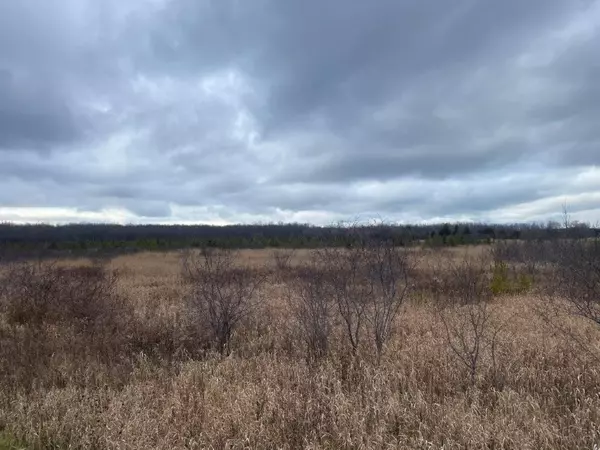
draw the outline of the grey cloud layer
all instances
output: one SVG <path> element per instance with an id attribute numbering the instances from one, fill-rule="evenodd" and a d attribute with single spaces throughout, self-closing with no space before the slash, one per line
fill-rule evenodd
<path id="1" fill-rule="evenodd" d="M 593 173 L 600 160 L 600 84 L 596 53 L 600 45 L 600 2 L 588 0 L 475 1 L 383 0 L 377 2 L 248 0 L 154 0 L 93 2 L 86 0 L 0 2 L 0 207 L 66 207 L 88 212 L 124 207 L 140 220 L 204 220 L 208 211 L 226 221 L 307 217 L 316 221 L 369 213 L 417 220 L 448 217 L 500 220 L 514 207 L 525 220 L 549 213 L 539 202 L 567 196 L 589 199 L 574 202 L 576 210 L 591 210 L 600 186 L 576 182 L 580 173 Z"/>

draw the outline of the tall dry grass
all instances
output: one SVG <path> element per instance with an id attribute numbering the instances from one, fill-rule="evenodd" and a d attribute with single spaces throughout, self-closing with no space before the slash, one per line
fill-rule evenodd
<path id="1" fill-rule="evenodd" d="M 331 448 L 502 449 L 591 449 L 600 442 L 600 334 L 596 325 L 577 317 L 560 315 L 560 330 L 550 325 L 538 312 L 545 307 L 544 297 L 534 293 L 496 296 L 485 303 L 503 330 L 496 335 L 495 353 L 481 352 L 475 376 L 453 351 L 436 302 L 436 290 L 453 280 L 447 274 L 433 273 L 427 260 L 439 260 L 439 253 L 422 253 L 412 277 L 416 285 L 396 319 L 396 330 L 380 358 L 372 341 L 364 339 L 356 356 L 352 354 L 342 328 L 334 322 L 329 332 L 326 357 L 307 360 L 302 323 L 287 297 L 294 292 L 289 287 L 309 255 L 298 252 L 284 264 L 278 263 L 269 251 L 242 252 L 243 263 L 271 276 L 260 290 L 260 307 L 241 321 L 231 338 L 229 355 L 212 352 L 185 301 L 190 289 L 180 275 L 179 254 L 140 254 L 115 258 L 107 267 L 95 268 L 96 282 L 109 289 L 107 296 L 76 296 L 83 290 L 66 288 L 65 277 L 77 277 L 78 268 L 62 272 L 50 267 L 40 269 L 48 279 L 58 281 L 44 304 L 49 313 L 33 321 L 16 318 L 8 307 L 15 307 L 14 277 L 5 278 L 0 325 L 0 432 L 32 448 L 47 449 Z M 75 306 L 90 303 L 84 325 L 68 316 L 73 312 L 55 300 L 63 293 Z M 454 310 L 443 318 L 450 320 L 468 305 L 445 305 Z M 585 352 L 564 330 L 587 344 Z M 449 257 L 462 258 L 462 253 L 453 251 Z"/>

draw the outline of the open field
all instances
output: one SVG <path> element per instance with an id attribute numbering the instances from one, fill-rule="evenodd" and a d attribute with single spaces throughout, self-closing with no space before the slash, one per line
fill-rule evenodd
<path id="1" fill-rule="evenodd" d="M 395 317 L 393 330 L 378 353 L 366 319 L 361 341 L 354 350 L 348 342 L 344 325 L 333 309 L 326 345 L 318 348 L 318 355 L 311 351 L 303 316 L 294 307 L 299 268 L 311 261 L 308 249 L 276 263 L 272 250 L 242 251 L 235 262 L 263 281 L 253 293 L 252 311 L 242 317 L 228 337 L 227 349 L 211 347 L 204 320 L 190 305 L 193 283 L 181 275 L 181 253 L 144 253 L 113 258 L 103 270 L 118 272 L 99 308 L 71 322 L 61 307 L 49 302 L 43 314 L 30 305 L 22 312 L 6 298 L 26 291 L 4 290 L 5 305 L 0 316 L 0 432 L 31 448 L 132 449 L 249 448 L 593 449 L 600 441 L 600 328 L 590 320 L 561 313 L 542 291 L 550 278 L 539 274 L 521 290 L 476 291 L 486 303 L 454 303 L 441 308 L 438 301 L 467 296 L 448 289 L 457 277 L 443 272 L 447 261 L 464 261 L 466 252 L 477 262 L 489 252 L 486 246 L 445 250 L 411 250 L 410 288 Z M 89 263 L 80 261 L 60 261 L 60 266 L 71 267 Z M 75 286 L 70 295 L 82 290 L 77 277 Z M 483 318 L 470 332 L 470 323 Z M 15 284 L 15 274 L 5 285 Z M 87 292 L 91 299 L 98 289 Z"/>

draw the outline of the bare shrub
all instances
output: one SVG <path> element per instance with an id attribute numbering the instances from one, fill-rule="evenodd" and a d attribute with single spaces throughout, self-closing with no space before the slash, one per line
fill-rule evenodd
<path id="1" fill-rule="evenodd" d="M 429 268 L 429 272 L 433 275 L 432 288 L 435 303 L 438 307 L 457 306 L 463 306 L 476 303 L 489 301 L 493 295 L 490 289 L 489 258 L 487 254 L 476 257 L 471 257 L 467 253 L 458 258 L 451 255 L 440 255 Z"/>
<path id="2" fill-rule="evenodd" d="M 458 263 L 448 258 L 437 270 L 440 281 L 436 295 L 436 303 L 439 320 L 445 332 L 446 342 L 456 359 L 467 371 L 471 387 L 475 385 L 481 362 L 486 353 L 491 357 L 493 366 L 497 365 L 496 358 L 497 339 L 501 328 L 494 319 L 493 309 L 490 305 L 492 294 L 489 280 L 487 258 L 471 258 L 465 257 Z"/>
<path id="3" fill-rule="evenodd" d="M 542 242 L 527 240 L 529 241 L 509 240 L 500 240 L 493 243 L 491 249 L 491 253 L 493 261 L 501 261 L 513 264 L 530 264 L 535 268 L 535 264 L 539 262 L 541 254 L 538 249 L 543 246 Z"/>
<path id="4" fill-rule="evenodd" d="M 301 335 L 306 344 L 308 359 L 321 359 L 327 355 L 332 327 L 332 314 L 334 306 L 325 268 L 320 266 L 317 260 L 313 258 L 310 263 L 300 267 L 295 271 L 296 277 L 288 283 L 289 291 L 287 297 L 288 303 L 299 326 Z"/>
<path id="5" fill-rule="evenodd" d="M 546 324 L 553 333 L 559 332 L 565 341 L 574 346 L 581 352 L 593 357 L 596 361 L 600 361 L 600 355 L 594 345 L 590 345 L 589 339 L 582 339 L 581 334 L 573 330 L 565 320 L 566 316 L 580 317 L 593 324 L 600 325 L 600 239 L 566 239 L 553 242 L 558 256 L 557 261 L 553 266 L 552 276 L 546 286 L 538 293 L 540 301 L 536 309 L 537 314 Z"/>
<path id="6" fill-rule="evenodd" d="M 277 249 L 272 252 L 272 258 L 274 262 L 275 268 L 278 273 L 284 273 L 290 270 L 291 266 L 291 261 L 295 254 L 295 249 Z"/>
<path id="7" fill-rule="evenodd" d="M 99 265 L 85 266 L 62 269 L 58 269 L 57 278 L 63 283 L 61 300 L 64 308 L 65 320 L 74 320 L 85 326 L 92 324 L 106 326 L 117 326 L 120 322 L 119 318 L 128 313 L 121 298 L 116 292 L 117 273 Z"/>
<path id="8" fill-rule="evenodd" d="M 497 241 L 490 249 L 496 272 L 494 282 L 497 293 L 524 293 L 544 286 L 554 284 L 555 269 L 564 258 L 564 252 L 569 250 L 569 240 L 560 239 L 548 240 L 538 240 L 531 239 L 520 241 Z"/>
<path id="9" fill-rule="evenodd" d="M 265 279 L 265 275 L 249 267 L 245 267 L 237 264 L 238 252 L 231 250 L 211 249 L 207 248 L 198 253 L 189 251 L 184 257 L 182 263 L 182 273 L 184 281 L 189 284 L 191 290 L 186 302 L 199 323 L 205 323 L 210 329 L 213 341 L 219 352 L 224 353 L 229 353 L 229 344 L 233 333 L 242 320 L 253 313 L 259 301 L 258 292 L 259 288 Z"/>
<path id="10" fill-rule="evenodd" d="M 56 281 L 52 264 L 34 263 L 23 263 L 15 264 L 7 268 L 3 280 L 2 300 L 0 305 L 1 309 L 9 323 L 18 324 L 41 324 L 50 313 L 50 309 L 57 291 Z"/>
<path id="11" fill-rule="evenodd" d="M 137 349 L 132 336 L 139 334 L 140 327 L 135 327 L 133 309 L 117 289 L 117 273 L 99 265 L 73 267 L 49 261 L 43 262 L 17 262 L 6 269 L 5 288 L 0 304 L 0 311 L 3 322 L 0 326 L 0 357 L 10 369 L 2 368 L 0 372 L 0 383 L 19 389 L 27 390 L 34 386 L 61 387 L 68 381 L 72 383 L 90 376 L 79 368 L 94 365 L 94 376 L 101 377 L 100 372 L 110 372 L 115 378 L 125 376 L 127 363 L 124 358 Z"/>
<path id="12" fill-rule="evenodd" d="M 560 243 L 561 256 L 556 268 L 555 281 L 553 288 L 554 293 L 567 301 L 570 313 L 583 317 L 600 325 L 600 238 L 591 240 L 571 240 Z"/>
<path id="13" fill-rule="evenodd" d="M 446 342 L 457 359 L 467 370 L 471 387 L 476 384 L 478 371 L 484 352 L 495 349 L 496 335 L 492 332 L 492 314 L 491 309 L 487 303 L 481 302 L 458 307 L 442 310 L 439 316 L 446 335 Z"/>
<path id="14" fill-rule="evenodd" d="M 371 307 L 367 319 L 371 326 L 378 356 L 381 357 L 385 345 L 391 338 L 395 330 L 396 319 L 405 300 L 412 286 L 410 276 L 415 264 L 414 258 L 404 248 L 396 247 L 390 239 L 370 242 L 367 253 L 368 274 L 371 287 Z"/>
<path id="15" fill-rule="evenodd" d="M 376 239 L 363 236 L 356 229 L 353 244 L 347 248 L 321 249 L 317 253 L 320 265 L 327 268 L 327 283 L 339 314 L 341 318 L 353 353 L 357 352 L 366 326 L 369 325 L 378 355 L 382 354 L 385 344 L 394 332 L 397 315 L 411 287 L 410 275 L 413 264 L 407 249 L 395 246 L 391 239 Z"/>
<path id="16" fill-rule="evenodd" d="M 94 325 L 105 325 L 118 323 L 125 315 L 124 305 L 117 294 L 116 289 L 117 273 L 101 265 L 70 267 L 63 267 L 54 262 L 25 262 L 16 264 L 8 269 L 5 280 L 5 285 L 1 306 L 9 322 L 18 324 L 67 323 L 87 327 Z"/>
<path id="17" fill-rule="evenodd" d="M 353 353 L 356 354 L 364 331 L 364 324 L 370 303 L 371 288 L 366 271 L 366 249 L 363 245 L 348 249 L 323 249 L 318 251 L 317 256 L 321 265 L 330 268 L 327 272 L 327 283 L 336 306 L 337 311 L 344 325 L 345 333 Z"/>

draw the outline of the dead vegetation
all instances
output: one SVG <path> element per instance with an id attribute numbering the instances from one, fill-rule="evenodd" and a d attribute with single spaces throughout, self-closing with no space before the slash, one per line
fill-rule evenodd
<path id="1" fill-rule="evenodd" d="M 240 265 L 237 252 L 213 249 L 204 249 L 199 253 L 185 252 L 182 259 L 182 270 L 183 280 L 190 286 L 190 291 L 186 298 L 186 302 L 196 326 L 209 332 L 208 343 L 222 354 L 228 354 L 230 350 L 230 342 L 233 334 L 244 319 L 255 314 L 260 300 L 259 295 L 259 288 L 267 276 L 251 268 Z"/>
<path id="2" fill-rule="evenodd" d="M 0 435 L 37 449 L 342 448 L 407 448 L 440 449 L 464 448 L 549 449 L 593 448 L 600 443 L 600 404 L 599 253 L 595 241 L 562 242 L 560 250 L 516 242 L 499 247 L 425 251 L 398 247 L 387 241 L 358 240 L 352 247 L 311 251 L 206 251 L 184 254 L 140 254 L 87 264 L 64 262 L 24 262 L 0 266 Z"/>

